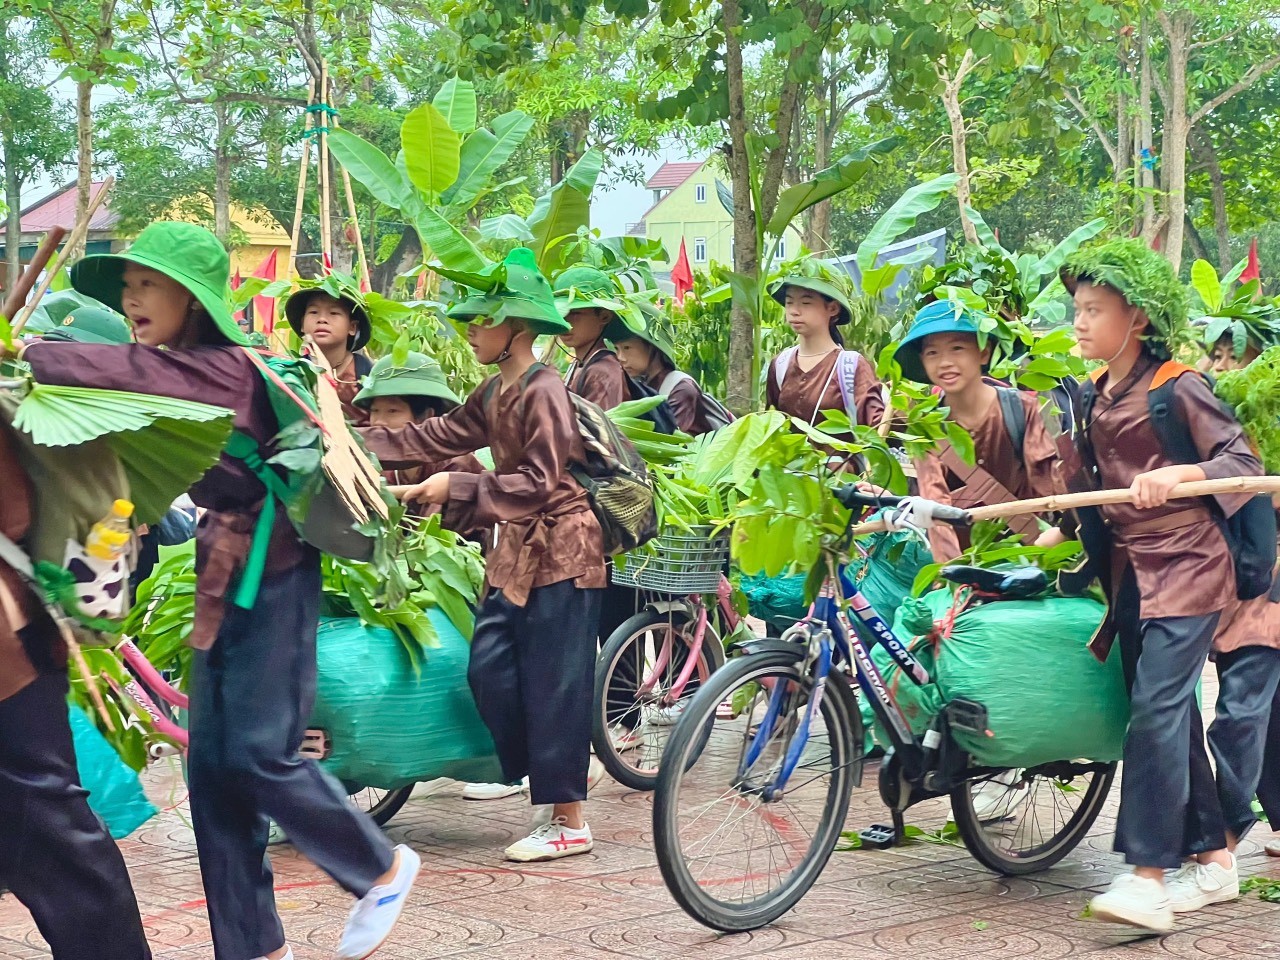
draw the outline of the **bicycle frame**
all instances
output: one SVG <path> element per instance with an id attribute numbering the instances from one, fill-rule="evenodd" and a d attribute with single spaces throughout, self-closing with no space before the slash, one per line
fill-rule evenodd
<path id="1" fill-rule="evenodd" d="M 152 692 L 158 699 L 178 709 L 188 709 L 189 702 L 186 696 L 174 688 L 159 674 L 132 640 L 125 638 L 116 648 L 131 671 L 138 679 L 129 681 L 121 692 L 132 700 L 150 716 L 158 732 L 178 744 L 180 749 L 184 750 L 189 746 L 188 732 L 164 716 L 147 690 Z M 154 760 L 173 752 L 160 744 L 152 744 L 148 751 Z"/>
<path id="2" fill-rule="evenodd" d="M 690 646 L 690 653 L 664 701 L 676 702 L 680 700 L 695 670 L 705 637 L 708 624 L 708 609 L 701 594 L 691 594 L 681 602 L 696 611 L 693 642 Z M 672 630 L 668 630 L 650 673 L 638 689 L 638 694 L 650 694 L 674 656 L 674 641 Z M 735 629 L 742 620 L 732 604 L 732 589 L 727 579 L 721 576 L 717 589 L 717 604 L 727 627 L 731 630 Z"/>

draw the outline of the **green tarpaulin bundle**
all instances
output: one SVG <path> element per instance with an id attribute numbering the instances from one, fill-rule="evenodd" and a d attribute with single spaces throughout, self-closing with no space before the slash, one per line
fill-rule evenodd
<path id="1" fill-rule="evenodd" d="M 480 719 L 466 678 L 470 646 L 445 615 L 433 609 L 426 611 L 437 632 L 440 644 L 428 650 L 417 674 L 399 640 L 387 629 L 365 627 L 358 619 L 322 619 L 318 635 L 318 679 L 316 703 L 309 725 L 327 731 L 332 751 L 323 764 L 330 773 L 349 784 L 390 789 L 440 777 L 483 783 L 502 779 L 490 735 Z"/>
<path id="2" fill-rule="evenodd" d="M 972 755 L 974 764 L 996 767 L 1029 767 L 1062 759 L 1120 760 L 1130 711 L 1117 644 L 1106 664 L 1098 663 L 1086 646 L 1102 619 L 1104 607 L 1091 599 L 1054 597 L 1031 601 L 996 601 L 971 607 L 958 615 L 948 634 L 935 644 L 928 634 L 934 623 L 944 619 L 953 606 L 953 591 L 944 588 L 903 602 L 894 628 L 899 637 L 913 637 L 909 647 L 929 672 L 934 682 L 921 688 L 903 675 L 883 649 L 876 646 L 871 654 L 916 734 L 925 731 L 948 700 L 964 698 L 987 707 L 989 737 L 956 733 L 957 742 Z M 888 746 L 883 730 L 876 729 L 876 740 Z"/>
<path id="3" fill-rule="evenodd" d="M 106 824 L 114 839 L 126 837 L 156 814 L 157 810 L 146 797 L 136 772 L 126 765 L 84 712 L 75 705 L 69 705 L 69 717 L 74 747 L 81 784 L 88 793 L 88 801 L 91 808 Z"/>

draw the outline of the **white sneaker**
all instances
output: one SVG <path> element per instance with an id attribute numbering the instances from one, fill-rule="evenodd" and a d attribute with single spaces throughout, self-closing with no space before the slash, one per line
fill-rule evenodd
<path id="1" fill-rule="evenodd" d="M 1026 785 L 1019 783 L 1021 776 L 1021 770 L 1009 770 L 979 784 L 971 787 L 972 802 L 975 815 L 980 822 L 987 823 L 1012 818 L 1029 800 L 1029 790 Z"/>
<path id="2" fill-rule="evenodd" d="M 521 784 L 481 783 L 467 783 L 464 788 L 462 794 L 463 799 L 477 801 L 501 799 L 521 793 L 525 787 Z"/>
<path id="3" fill-rule="evenodd" d="M 1174 913 L 1168 896 L 1162 884 L 1156 880 L 1129 873 L 1116 878 L 1105 893 L 1094 897 L 1090 902 L 1090 909 L 1094 918 L 1101 921 L 1125 924 L 1158 932 L 1168 932 L 1174 928 Z"/>
<path id="4" fill-rule="evenodd" d="M 1210 905 L 1238 899 L 1240 895 L 1240 886 L 1235 857 L 1231 854 L 1231 865 L 1229 869 L 1215 863 L 1203 864 L 1192 861 L 1185 865 L 1166 881 L 1166 889 L 1173 913 L 1191 912 Z"/>
<path id="5" fill-rule="evenodd" d="M 655 708 L 647 717 L 649 723 L 658 726 L 670 726 L 677 723 L 687 708 L 690 701 L 689 697 L 680 700 L 673 704 Z"/>
<path id="6" fill-rule="evenodd" d="M 637 749 L 643 745 L 644 739 L 642 735 L 635 730 L 619 726 L 610 732 L 610 738 L 614 751 L 620 754 Z"/>
<path id="7" fill-rule="evenodd" d="M 530 862 L 547 861 L 590 852 L 593 846 L 593 839 L 588 825 L 576 830 L 567 827 L 565 818 L 559 817 L 533 831 L 529 836 L 508 847 L 505 852 L 506 859 L 517 862 Z"/>
<path id="8" fill-rule="evenodd" d="M 355 904 L 350 913 L 336 957 L 340 960 L 363 960 L 373 954 L 388 937 L 402 913 L 407 897 L 421 866 L 420 857 L 406 845 L 398 845 L 395 849 L 399 857 L 398 869 L 388 884 L 376 886 Z"/>
<path id="9" fill-rule="evenodd" d="M 290 947 L 286 950 L 286 954 L 279 960 L 294 960 L 294 956 Z M 267 960 L 265 955 L 261 957 L 255 958 L 255 960 Z"/>
<path id="10" fill-rule="evenodd" d="M 603 779 L 607 772 L 604 766 L 596 757 L 592 756 L 589 763 L 587 783 L 587 788 L 588 792 L 595 788 Z"/>

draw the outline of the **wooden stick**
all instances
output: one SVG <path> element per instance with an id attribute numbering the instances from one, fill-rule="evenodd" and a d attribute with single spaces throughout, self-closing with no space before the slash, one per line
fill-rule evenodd
<path id="1" fill-rule="evenodd" d="M 329 156 L 327 140 L 328 114 L 322 112 L 319 127 L 320 187 L 321 191 L 320 204 L 321 215 L 322 259 L 323 272 L 328 273 L 327 265 L 331 263 L 332 245 L 330 214 L 330 187 Z M 322 74 L 318 102 L 324 105 L 328 105 L 328 68 L 326 59 L 322 64 Z"/>
<path id="2" fill-rule="evenodd" d="M 1083 507 L 1132 503 L 1130 489 L 1120 489 L 1051 496 L 974 508 L 968 512 L 974 521 L 1004 518 L 1032 513 L 1050 513 Z M 1179 499 L 1238 494 L 1280 494 L 1280 476 L 1226 478 L 1178 484 L 1170 494 L 1170 499 Z M 852 534 L 858 535 L 885 531 L 887 527 L 882 519 L 854 525 Z"/>
<path id="3" fill-rule="evenodd" d="M 48 231 L 31 260 L 6 298 L 2 312 L 6 321 L 11 321 L 22 308 L 39 275 L 56 252 L 59 245 L 67 233 L 67 228 L 60 226 L 55 226 Z"/>
<path id="4" fill-rule="evenodd" d="M 292 280 L 295 272 L 294 263 L 299 245 L 310 156 L 311 138 L 309 134 L 312 128 L 313 113 L 309 110 L 304 113 L 304 133 L 302 154 L 300 163 L 294 215 L 285 278 Z M 309 83 L 307 105 L 311 107 L 315 94 L 315 82 L 313 78 Z"/>
<path id="5" fill-rule="evenodd" d="M 28 302 L 24 310 L 19 314 L 12 327 L 12 336 L 18 336 L 52 283 L 54 278 L 67 262 L 72 250 L 77 249 L 87 236 L 92 218 L 114 183 L 114 177 L 108 176 L 104 181 L 96 196 L 92 199 L 81 222 L 77 223 L 67 240 L 53 266 L 47 273 L 32 299 Z"/>
<path id="6" fill-rule="evenodd" d="M 72 631 L 65 619 L 59 619 L 59 628 L 68 649 L 69 655 L 84 680 L 91 699 L 108 732 L 115 732 L 115 726 L 106 708 L 105 702 L 98 687 L 96 679 L 89 668 L 78 643 L 75 639 Z"/>
<path id="7" fill-rule="evenodd" d="M 370 272 L 358 216 L 350 174 L 345 166 L 341 166 L 341 170 L 346 202 L 356 239 L 358 266 L 358 275 L 362 282 L 364 293 L 371 290 Z M 340 125 L 337 114 L 331 114 L 333 128 L 337 129 Z M 327 105 L 333 107 L 331 93 Z"/>

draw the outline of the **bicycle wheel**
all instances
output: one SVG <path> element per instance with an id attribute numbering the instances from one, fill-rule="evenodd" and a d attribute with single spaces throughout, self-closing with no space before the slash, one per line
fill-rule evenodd
<path id="1" fill-rule="evenodd" d="M 347 789 L 349 801 L 359 810 L 367 814 L 380 826 L 385 826 L 404 805 L 412 793 L 413 785 L 388 790 L 343 782 L 343 786 Z"/>
<path id="2" fill-rule="evenodd" d="M 715 628 L 709 621 L 693 671 L 677 698 L 673 691 L 692 648 L 696 622 L 684 608 L 671 611 L 644 610 L 623 622 L 606 643 L 598 658 L 595 678 L 592 741 L 595 753 L 613 778 L 633 790 L 653 790 L 663 752 L 675 724 L 695 694 L 723 660 L 723 646 Z M 660 670 L 658 659 L 670 640 L 670 655 Z"/>
<path id="3" fill-rule="evenodd" d="M 692 918 L 726 933 L 752 930 L 774 921 L 798 903 L 820 875 L 843 828 L 853 784 L 860 779 L 862 731 L 854 696 L 844 678 L 832 675 L 809 722 L 808 738 L 793 773 L 778 794 L 767 793 L 807 715 L 813 681 L 802 672 L 803 651 L 766 651 L 730 662 L 705 683 L 675 727 L 659 774 L 654 803 L 655 844 L 658 864 L 671 895 Z M 734 705 L 735 718 L 716 720 L 717 707 L 728 698 Z M 778 697 L 776 719 L 771 721 L 770 698 Z"/>
<path id="4" fill-rule="evenodd" d="M 1102 809 L 1115 775 L 1116 763 L 1059 761 L 1028 769 L 1010 771 L 965 783 L 951 792 L 953 816 L 960 835 L 972 856 L 988 869 L 1004 875 L 1023 875 L 1045 870 L 1061 860 L 1084 839 Z"/>

